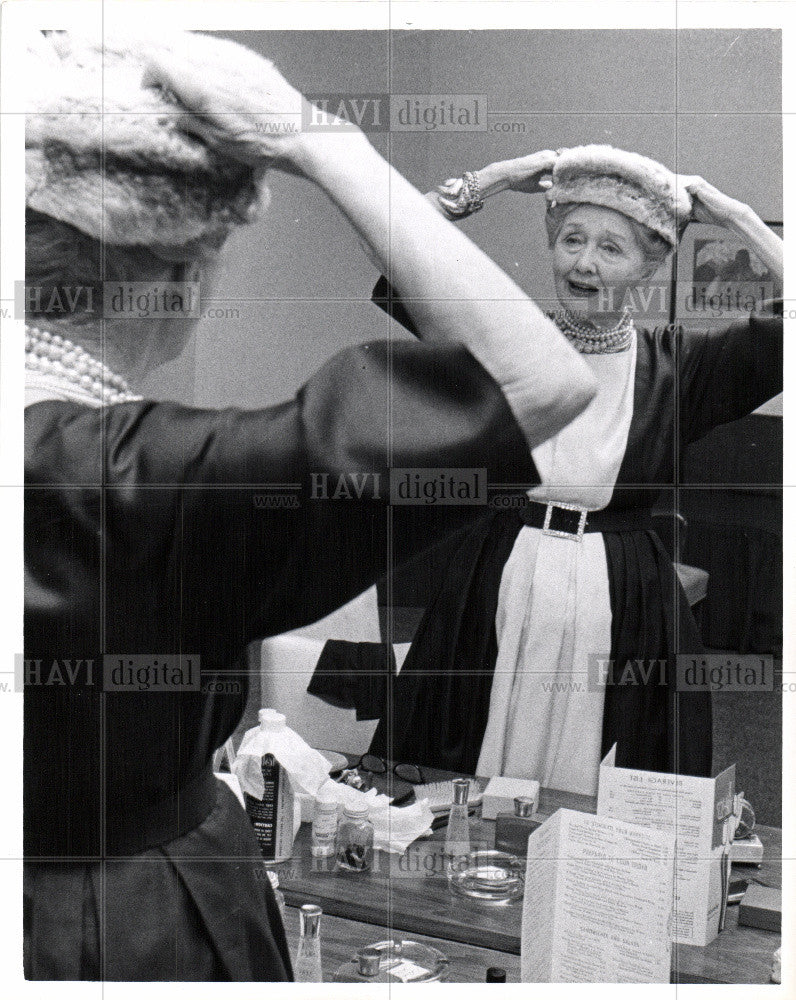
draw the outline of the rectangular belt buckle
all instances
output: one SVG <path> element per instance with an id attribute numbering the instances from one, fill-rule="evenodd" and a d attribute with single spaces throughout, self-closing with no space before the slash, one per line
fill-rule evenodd
<path id="1" fill-rule="evenodd" d="M 581 543 L 585 529 L 588 511 L 577 505 L 562 503 L 547 503 L 546 508 L 545 519 L 542 532 L 547 535 L 564 538 Z M 554 512 L 554 508 L 571 512 L 576 512 L 579 516 L 577 529 L 573 530 L 551 527 Z"/>

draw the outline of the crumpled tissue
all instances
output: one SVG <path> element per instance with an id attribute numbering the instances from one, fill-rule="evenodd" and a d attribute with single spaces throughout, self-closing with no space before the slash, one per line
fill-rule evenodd
<path id="1" fill-rule="evenodd" d="M 321 754 L 312 748 L 294 731 L 285 725 L 272 729 L 257 726 L 246 732 L 232 767 L 232 772 L 237 778 L 243 792 L 262 800 L 265 791 L 262 773 L 262 759 L 264 755 L 271 754 L 288 775 L 294 796 L 293 807 L 293 837 L 297 834 L 301 821 L 301 793 L 313 795 L 321 783 L 328 780 L 329 764 Z"/>
<path id="2" fill-rule="evenodd" d="M 261 766 L 262 757 L 270 752 L 289 775 L 294 794 L 305 793 L 314 795 L 320 785 L 328 779 L 329 764 L 322 754 L 308 745 L 296 732 L 285 726 L 277 730 L 269 730 L 258 726 L 248 730 L 245 734 L 232 769 L 238 778 L 243 791 L 259 799 L 263 798 L 264 788 Z"/>

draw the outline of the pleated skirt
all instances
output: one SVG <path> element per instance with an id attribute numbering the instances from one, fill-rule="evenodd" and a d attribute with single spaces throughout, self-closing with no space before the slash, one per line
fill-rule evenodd
<path id="1" fill-rule="evenodd" d="M 100 861 L 64 860 L 26 862 L 24 869 L 24 977 L 33 980 L 186 981 L 284 981 L 292 979 L 292 969 L 282 921 L 248 817 L 229 788 L 219 781 L 215 808 L 198 827 L 178 839 L 132 857 Z"/>

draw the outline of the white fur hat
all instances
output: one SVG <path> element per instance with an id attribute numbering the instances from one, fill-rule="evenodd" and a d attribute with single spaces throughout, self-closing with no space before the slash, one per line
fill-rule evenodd
<path id="1" fill-rule="evenodd" d="M 586 203 L 611 208 L 652 229 L 675 246 L 692 212 L 692 200 L 684 185 L 672 171 L 652 159 L 606 145 L 587 145 L 562 150 L 553 167 L 552 186 L 545 192 L 549 204 Z"/>
<path id="2" fill-rule="evenodd" d="M 26 132 L 26 203 L 30 208 L 70 224 L 95 238 L 121 245 L 141 244 L 165 250 L 217 250 L 234 227 L 252 221 L 268 199 L 259 172 L 223 155 L 179 128 L 180 117 L 186 111 L 165 91 L 141 86 L 148 53 L 168 53 L 181 36 L 86 37 L 64 32 L 37 33 L 29 39 Z M 241 49 L 234 43 L 216 38 L 218 68 L 233 64 Z"/>

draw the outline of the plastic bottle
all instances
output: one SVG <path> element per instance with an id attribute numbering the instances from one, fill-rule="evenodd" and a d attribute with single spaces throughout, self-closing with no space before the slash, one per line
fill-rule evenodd
<path id="1" fill-rule="evenodd" d="M 272 753 L 263 753 L 261 767 L 264 789 L 263 799 L 259 799 L 244 792 L 245 807 L 253 826 L 264 860 L 275 863 L 292 858 L 293 838 L 294 798 L 289 776 Z M 262 709 L 259 713 L 260 731 L 273 734 L 283 731 L 286 724 L 285 715 L 270 709 Z"/>
<path id="2" fill-rule="evenodd" d="M 321 952 L 320 929 L 320 921 L 322 914 L 322 910 L 318 905 L 305 904 L 300 907 L 300 934 L 294 966 L 295 982 L 323 982 Z"/>
<path id="3" fill-rule="evenodd" d="M 338 822 L 338 810 L 337 803 L 334 799 L 320 797 L 316 798 L 312 826 L 311 849 L 311 855 L 316 858 L 333 857 L 335 852 L 335 844 Z"/>

